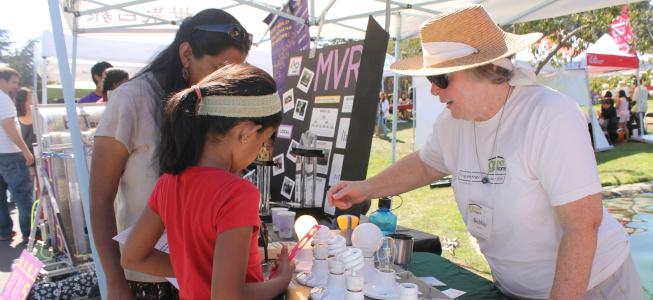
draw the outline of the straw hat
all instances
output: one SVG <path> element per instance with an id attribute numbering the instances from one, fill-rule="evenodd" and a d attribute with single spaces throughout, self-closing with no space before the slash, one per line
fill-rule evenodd
<path id="1" fill-rule="evenodd" d="M 439 15 L 433 16 L 422 24 L 419 29 L 423 55 L 400 60 L 391 65 L 391 69 L 399 74 L 415 76 L 424 76 L 444 74 L 480 66 L 511 55 L 531 45 L 542 37 L 542 33 L 531 33 L 523 35 L 517 35 L 506 32 L 499 28 L 480 5 L 466 5 L 451 9 Z"/>

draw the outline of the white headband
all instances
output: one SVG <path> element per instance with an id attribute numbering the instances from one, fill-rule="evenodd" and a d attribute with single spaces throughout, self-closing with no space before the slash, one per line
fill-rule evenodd
<path id="1" fill-rule="evenodd" d="M 264 117 L 276 114 L 282 110 L 281 102 L 277 93 L 267 95 L 251 96 L 205 96 L 200 99 L 197 115 L 221 116 L 228 117 Z"/>

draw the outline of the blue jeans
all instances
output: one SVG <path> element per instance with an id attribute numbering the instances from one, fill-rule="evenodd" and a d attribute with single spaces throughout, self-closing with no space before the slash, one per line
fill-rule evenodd
<path id="1" fill-rule="evenodd" d="M 31 224 L 30 223 L 33 192 L 33 186 L 31 177 L 23 155 L 20 153 L 0 153 L 0 237 L 11 236 L 13 226 L 13 222 L 10 216 L 7 201 L 7 190 L 8 188 L 18 209 L 20 227 L 23 237 L 29 237 Z"/>
<path id="2" fill-rule="evenodd" d="M 377 134 L 381 136 L 381 132 L 383 132 L 383 136 L 386 137 L 387 137 L 388 132 L 388 128 L 386 126 L 386 118 L 381 114 L 377 114 Z"/>

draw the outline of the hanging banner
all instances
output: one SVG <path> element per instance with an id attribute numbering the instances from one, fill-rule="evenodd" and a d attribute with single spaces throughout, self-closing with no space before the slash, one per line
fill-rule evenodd
<path id="1" fill-rule="evenodd" d="M 276 15 L 271 14 L 263 21 L 270 26 L 271 51 L 273 67 L 273 73 L 280 96 L 284 91 L 282 91 L 286 77 L 299 76 L 298 72 L 302 64 L 301 57 L 296 57 L 289 60 L 289 54 L 294 52 L 303 51 L 308 49 L 310 40 L 309 27 L 305 24 L 300 24 L 296 22 Z M 306 20 L 308 19 L 308 5 L 307 0 L 289 0 L 283 11 Z"/>
<path id="2" fill-rule="evenodd" d="M 610 26 L 610 33 L 613 38 L 618 45 L 620 50 L 626 53 L 634 53 L 635 49 L 633 48 L 631 49 L 633 35 L 632 30 L 630 23 L 628 11 L 628 6 L 624 5 L 621 11 L 620 16 L 614 19 Z"/>

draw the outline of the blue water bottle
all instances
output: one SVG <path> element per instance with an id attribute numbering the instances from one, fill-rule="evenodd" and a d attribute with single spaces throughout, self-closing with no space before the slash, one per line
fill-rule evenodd
<path id="1" fill-rule="evenodd" d="M 381 230 L 385 237 L 386 236 L 396 232 L 397 222 L 397 216 L 390 211 L 392 200 L 388 197 L 383 197 L 378 200 L 378 210 L 373 213 L 369 216 L 369 222 L 374 224 L 378 226 Z"/>

